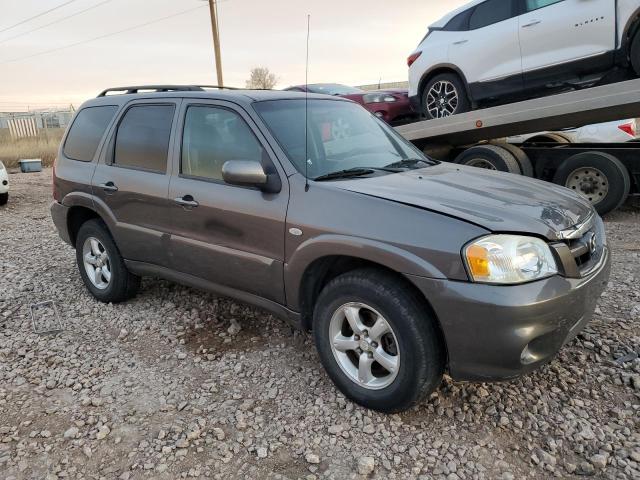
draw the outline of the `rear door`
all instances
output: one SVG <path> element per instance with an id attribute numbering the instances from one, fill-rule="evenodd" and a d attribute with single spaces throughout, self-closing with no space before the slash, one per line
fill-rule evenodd
<path id="1" fill-rule="evenodd" d="M 169 193 L 170 202 L 172 268 L 177 271 L 203 279 L 218 285 L 254 294 L 284 304 L 283 270 L 284 266 L 284 238 L 285 220 L 288 201 L 288 184 L 266 141 L 246 112 L 229 102 L 200 100 L 185 101 L 180 116 L 180 135 L 176 146 L 174 172 L 171 178 Z M 222 166 L 228 160 L 249 160 L 261 162 L 265 168 L 278 171 L 282 182 L 282 190 L 278 193 L 265 193 L 257 188 L 227 185 L 222 178 Z"/>
<path id="2" fill-rule="evenodd" d="M 503 96 L 522 90 L 522 66 L 518 33 L 517 0 L 488 0 L 470 9 L 465 20 L 465 25 L 457 27 L 462 31 L 450 32 L 449 59 L 452 64 L 458 66 L 463 72 L 470 87 L 475 100 L 496 96 Z"/>
<path id="3" fill-rule="evenodd" d="M 173 134 L 173 127 L 180 100 L 162 99 L 162 101 L 141 101 L 130 104 L 125 108 L 113 128 L 107 148 L 94 173 L 92 186 L 98 209 L 109 224 L 109 228 L 124 258 L 164 266 L 168 265 L 169 238 L 168 231 L 170 205 L 167 198 L 170 172 L 169 152 Z"/>
<path id="4" fill-rule="evenodd" d="M 550 82 L 561 82 L 600 71 L 613 66 L 616 37 L 616 19 L 615 2 L 611 0 L 521 0 L 522 13 L 519 23 L 524 75 L 527 88 Z"/>

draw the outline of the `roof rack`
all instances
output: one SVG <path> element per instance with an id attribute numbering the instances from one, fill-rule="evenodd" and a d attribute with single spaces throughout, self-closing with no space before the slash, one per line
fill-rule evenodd
<path id="1" fill-rule="evenodd" d="M 150 91 L 158 93 L 163 92 L 190 91 L 203 91 L 206 89 L 222 89 L 237 90 L 237 88 L 231 87 L 212 85 L 142 85 L 140 86 L 116 87 L 107 89 L 101 92 L 97 97 L 103 97 L 110 93 L 135 94 L 142 90 L 146 91 Z"/>

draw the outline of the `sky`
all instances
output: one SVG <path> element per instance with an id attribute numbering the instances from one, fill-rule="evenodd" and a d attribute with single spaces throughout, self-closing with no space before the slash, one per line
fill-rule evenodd
<path id="1" fill-rule="evenodd" d="M 215 84 L 216 80 L 209 12 L 206 0 L 0 0 L 0 111 L 78 105 L 108 87 L 141 84 Z M 277 88 L 304 83 L 307 14 L 311 15 L 309 83 L 330 82 L 356 85 L 407 80 L 406 59 L 426 32 L 428 25 L 468 0 L 219 0 L 218 6 L 224 85 L 243 87 L 252 67 L 265 66 L 276 74 L 279 80 Z M 39 15 L 58 6 L 54 11 Z"/>

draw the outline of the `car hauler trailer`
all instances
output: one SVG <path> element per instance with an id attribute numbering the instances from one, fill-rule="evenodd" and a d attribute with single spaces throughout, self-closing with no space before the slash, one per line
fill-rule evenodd
<path id="1" fill-rule="evenodd" d="M 560 184 L 578 192 L 590 200 L 601 215 L 616 209 L 624 202 L 629 194 L 640 195 L 640 143 L 592 144 L 570 143 L 562 136 L 547 135 L 542 142 L 535 141 L 517 145 L 506 143 L 505 137 L 521 134 L 562 129 L 640 116 L 640 79 L 574 91 L 516 103 L 478 110 L 445 118 L 418 122 L 397 127 L 397 131 L 433 158 L 445 161 L 521 174 Z"/>

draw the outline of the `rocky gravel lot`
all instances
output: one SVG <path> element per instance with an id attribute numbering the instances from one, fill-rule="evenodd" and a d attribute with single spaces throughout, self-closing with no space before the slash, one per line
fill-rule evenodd
<path id="1" fill-rule="evenodd" d="M 338 393 L 321 368 L 310 337 L 291 330 L 283 321 L 245 305 L 156 279 L 145 279 L 139 297 L 123 305 L 106 305 L 95 302 L 85 290 L 76 271 L 74 252 L 58 238 L 48 214 L 51 171 L 38 174 L 11 174 L 12 190 L 8 206 L 0 209 L 0 479 L 83 479 L 272 478 L 490 479 L 543 478 L 640 478 L 640 209 L 632 205 L 606 218 L 614 262 L 611 282 L 589 327 L 547 367 L 523 379 L 503 384 L 462 384 L 447 379 L 428 401 L 403 414 L 386 416 L 355 406 Z M 35 334 L 31 325 L 30 304 L 54 299 L 65 327 L 60 333 Z"/>

